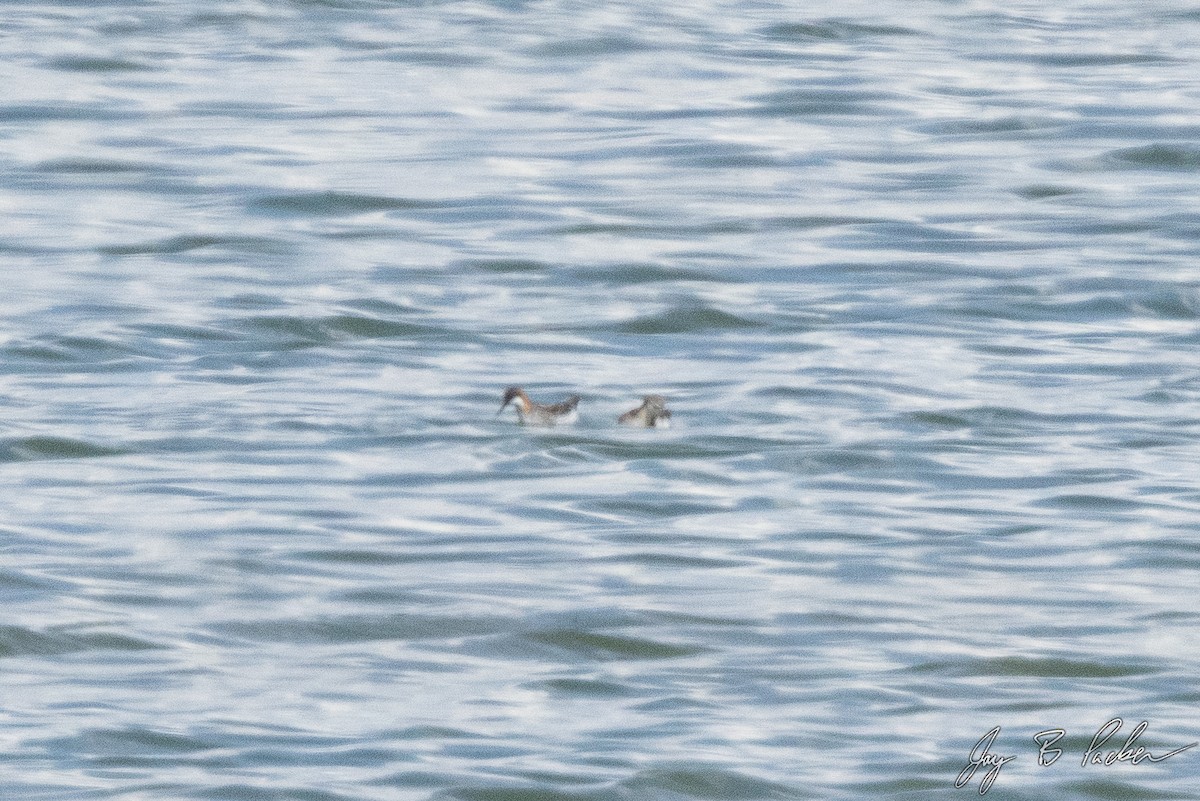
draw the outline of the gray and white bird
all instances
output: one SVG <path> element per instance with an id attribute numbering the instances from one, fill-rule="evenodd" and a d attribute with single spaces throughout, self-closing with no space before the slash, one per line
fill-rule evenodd
<path id="1" fill-rule="evenodd" d="M 666 428 L 670 426 L 671 411 L 666 408 L 666 401 L 664 396 L 652 394 L 644 396 L 642 405 L 623 414 L 617 419 L 620 424 L 637 427 L 656 428 Z"/>

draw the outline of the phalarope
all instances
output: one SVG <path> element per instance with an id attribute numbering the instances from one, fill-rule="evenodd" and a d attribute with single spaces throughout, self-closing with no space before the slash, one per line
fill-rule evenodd
<path id="1" fill-rule="evenodd" d="M 505 390 L 502 405 L 497 415 L 505 409 L 511 401 L 515 407 L 521 424 L 548 426 L 575 422 L 578 418 L 577 407 L 581 396 L 573 395 L 558 404 L 543 404 L 532 402 L 521 387 L 512 386 Z"/>
<path id="2" fill-rule="evenodd" d="M 621 415 L 617 420 L 621 424 L 639 427 L 669 428 L 671 413 L 665 406 L 666 400 L 662 395 L 644 395 L 642 405 Z"/>

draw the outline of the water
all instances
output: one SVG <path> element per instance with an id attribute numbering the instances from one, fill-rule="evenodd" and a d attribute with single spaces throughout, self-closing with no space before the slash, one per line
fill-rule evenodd
<path id="1" fill-rule="evenodd" d="M 0 553 L 0 784 L 11 799 L 580 801 L 975 797 L 988 767 L 954 788 L 976 742 L 1000 725 L 991 753 L 1009 757 L 989 793 L 1005 799 L 1187 798 L 1200 792 L 1200 747 L 1154 763 L 1081 766 L 1093 738 L 1112 717 L 1124 721 L 1107 752 L 1148 721 L 1139 743 L 1158 756 L 1197 741 L 1200 470 L 1200 116 L 1200 12 L 1169 3 L 694 3 L 661 9 L 572 2 L 4 3 L 1 48 Z M 578 426 L 539 432 L 495 415 L 503 388 L 517 382 L 542 401 L 582 394 Z M 669 397 L 677 423 L 669 432 L 619 429 L 613 420 L 650 391 Z M 1040 767 L 1034 733 L 1062 728 L 1062 760 Z"/>

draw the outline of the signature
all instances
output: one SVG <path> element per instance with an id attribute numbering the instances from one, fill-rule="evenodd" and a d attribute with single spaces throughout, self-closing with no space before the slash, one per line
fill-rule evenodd
<path id="1" fill-rule="evenodd" d="M 1136 742 L 1150 725 L 1144 720 L 1134 728 L 1120 749 L 1105 750 L 1108 743 L 1121 729 L 1125 722 L 1120 718 L 1113 718 L 1098 730 L 1082 758 L 1081 767 L 1096 766 L 1110 766 L 1121 763 L 1138 764 L 1145 760 L 1156 764 L 1178 755 L 1200 744 L 1195 742 L 1156 756 Z M 955 780 L 955 788 L 961 788 L 970 782 L 980 768 L 987 768 L 980 783 L 979 794 L 984 795 L 991 789 L 1005 764 L 1016 758 L 1015 754 L 1004 756 L 991 752 L 1002 727 L 996 726 L 987 732 L 971 749 L 968 762 Z M 1064 729 L 1047 729 L 1032 735 L 1038 746 L 1037 758 L 1039 766 L 1045 767 L 1054 764 L 1062 755 L 1062 749 L 1053 747 L 1067 734 Z"/>
<path id="2" fill-rule="evenodd" d="M 1016 755 L 1004 756 L 993 755 L 989 750 L 1000 733 L 1002 727 L 996 726 L 981 738 L 971 750 L 968 763 L 959 774 L 955 782 L 955 787 L 960 788 L 967 784 L 980 766 L 989 766 L 990 770 L 985 774 L 981 782 L 979 792 L 982 796 L 988 792 L 999 775 L 1001 768 L 1008 762 L 1014 759 Z"/>

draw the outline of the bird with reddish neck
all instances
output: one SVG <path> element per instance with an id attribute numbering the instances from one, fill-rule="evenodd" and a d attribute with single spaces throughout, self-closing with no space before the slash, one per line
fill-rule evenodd
<path id="1" fill-rule="evenodd" d="M 577 407 L 581 396 L 573 395 L 561 402 L 553 404 L 544 404 L 533 402 L 521 387 L 511 386 L 505 390 L 502 405 L 497 414 L 498 416 L 510 403 L 516 408 L 519 420 L 523 425 L 549 426 L 573 423 L 578 419 Z"/>

